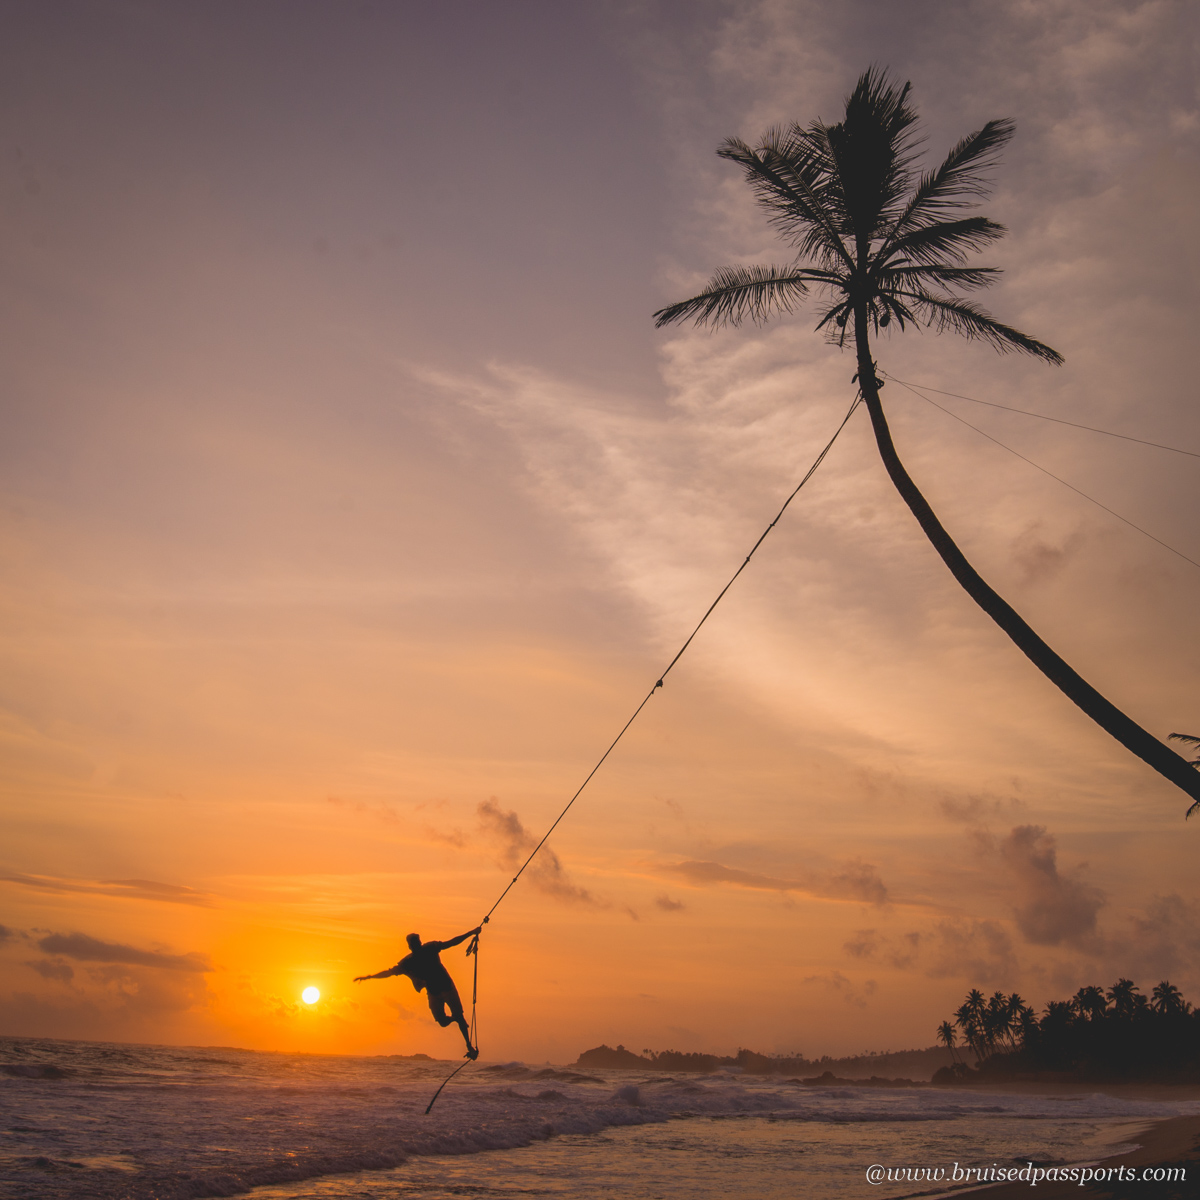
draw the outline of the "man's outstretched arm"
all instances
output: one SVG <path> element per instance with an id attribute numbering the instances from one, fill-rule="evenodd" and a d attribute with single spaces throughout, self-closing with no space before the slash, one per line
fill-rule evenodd
<path id="1" fill-rule="evenodd" d="M 482 927 L 479 926 L 461 935 L 443 942 L 436 943 L 438 951 L 453 947 L 480 933 Z"/>
<path id="2" fill-rule="evenodd" d="M 353 981 L 358 982 L 374 979 L 380 979 L 404 973 L 401 969 L 400 963 L 395 966 L 371 975 L 355 977 Z"/>

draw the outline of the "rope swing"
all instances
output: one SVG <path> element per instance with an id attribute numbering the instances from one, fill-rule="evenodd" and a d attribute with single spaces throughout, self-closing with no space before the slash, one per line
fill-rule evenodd
<path id="1" fill-rule="evenodd" d="M 475 934 L 468 946 L 466 954 L 474 957 L 472 996 L 472 1010 L 469 1030 L 471 1044 L 478 1050 L 477 1019 L 478 972 L 478 954 L 479 934 Z M 458 1066 L 442 1083 L 434 1094 L 425 1110 L 425 1115 L 429 1115 L 435 1103 L 442 1091 L 453 1078 L 474 1059 L 469 1059 Z"/>
<path id="2" fill-rule="evenodd" d="M 822 463 L 862 399 L 859 392 L 834 433 L 798 484 L 788 496 L 774 518 L 764 530 L 737 569 L 707 609 L 695 627 L 572 796 L 482 919 L 479 926 L 485 925 L 533 860 L 656 692 L 664 686 L 665 679 L 686 651 L 700 630 L 782 517 L 799 492 L 810 480 Z M 476 1034 L 478 969 L 480 934 L 476 933 L 465 952 L 475 958 L 472 994 L 471 1035 L 473 1046 L 478 1050 Z M 428 1115 L 445 1086 L 473 1060 L 469 1060 L 456 1067 L 437 1089 L 424 1112 Z"/>

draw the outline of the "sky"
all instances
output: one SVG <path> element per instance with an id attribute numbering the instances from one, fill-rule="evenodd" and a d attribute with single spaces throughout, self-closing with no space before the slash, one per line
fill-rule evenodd
<path id="1" fill-rule="evenodd" d="M 0 779 L 0 1033 L 345 1053 L 460 1054 L 405 979 L 352 983 L 398 961 L 406 932 L 448 939 L 480 921 L 846 415 L 855 367 L 803 311 L 757 328 L 654 330 L 653 310 L 694 293 L 719 265 L 789 261 L 719 143 L 793 121 L 834 120 L 857 76 L 872 62 L 911 82 L 931 161 L 992 117 L 1017 122 L 984 211 L 1010 231 L 984 260 L 1005 270 L 986 307 L 1062 353 L 1060 368 L 924 331 L 882 338 L 876 350 L 899 453 L 952 534 L 986 577 L 1081 674 L 1155 735 L 1200 731 L 1198 410 L 1190 355 L 1200 273 L 1197 9 L 1183 0 L 687 0 L 332 2 L 7 1 L 0 55 Z M 824 1055 L 926 1046 L 969 988 L 1015 990 L 1038 1008 L 1091 983 L 1172 981 L 1200 1002 L 1200 822 L 1183 822 L 1188 798 L 1112 741 L 1049 685 L 958 588 L 887 481 L 861 411 L 487 928 L 478 960 L 483 1057 L 565 1062 L 592 1045 Z M 1065 420 L 1055 423 L 925 391 L 941 411 L 898 381 Z M 465 992 L 472 964 L 455 948 L 444 959 Z M 1191 456 L 1075 428 L 1081 424 L 1191 452 Z"/>

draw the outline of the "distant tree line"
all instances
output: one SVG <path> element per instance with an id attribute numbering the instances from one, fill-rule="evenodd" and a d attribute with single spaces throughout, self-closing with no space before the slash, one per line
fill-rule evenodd
<path id="1" fill-rule="evenodd" d="M 941 1022 L 937 1038 L 959 1060 L 934 1074 L 934 1083 L 974 1078 L 1049 1074 L 1090 1079 L 1146 1079 L 1186 1081 L 1200 1080 L 1200 1013 L 1184 998 L 1177 987 L 1164 979 L 1146 997 L 1134 982 L 1123 977 L 1106 990 L 1096 985 L 1083 987 L 1069 1000 L 1050 1002 L 1040 1018 L 1019 995 L 996 992 L 988 999 L 977 989 L 971 990 L 951 1021 Z M 959 1058 L 964 1047 L 975 1056 L 974 1070 Z"/>
<path id="2" fill-rule="evenodd" d="M 950 1062 L 962 1061 L 963 1052 L 939 1047 L 865 1054 L 838 1058 L 827 1055 L 812 1059 L 799 1055 L 766 1055 L 743 1048 L 734 1055 L 724 1056 L 695 1052 L 643 1050 L 639 1055 L 619 1044 L 615 1049 L 602 1045 L 580 1053 L 575 1066 L 582 1068 L 649 1070 L 676 1073 L 710 1073 L 723 1070 L 735 1070 L 746 1074 L 798 1076 L 817 1074 L 830 1077 L 847 1075 L 868 1076 L 877 1081 L 887 1076 L 904 1076 L 907 1083 L 914 1079 L 928 1080 L 934 1071 Z"/>

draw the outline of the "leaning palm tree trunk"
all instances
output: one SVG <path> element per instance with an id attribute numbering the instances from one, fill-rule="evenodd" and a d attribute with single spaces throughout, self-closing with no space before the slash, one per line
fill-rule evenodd
<path id="1" fill-rule="evenodd" d="M 859 386 L 871 420 L 876 443 L 889 476 L 925 534 L 960 585 L 1027 656 L 1068 698 L 1120 743 L 1194 799 L 1188 815 L 1200 801 L 1200 774 L 1183 758 L 1136 723 L 1103 696 L 1062 659 L 977 572 L 947 532 L 908 473 L 896 451 L 879 395 L 879 387 L 869 345 L 868 318 L 865 304 L 859 304 L 854 313 Z"/>
<path id="2" fill-rule="evenodd" d="M 655 313 L 658 326 L 686 320 L 717 326 L 791 313 L 813 287 L 825 292 L 831 302 L 818 323 L 838 346 L 844 345 L 852 320 L 861 392 L 870 414 L 878 447 L 892 481 L 957 581 L 1045 675 L 1102 728 L 1193 799 L 1188 815 L 1200 805 L 1200 772 L 1110 703 L 1063 661 L 976 572 L 945 530 L 897 457 L 879 397 L 879 385 L 870 351 L 870 329 L 924 325 L 986 342 L 1001 352 L 1018 351 L 1055 365 L 1064 361 L 1055 349 L 1001 322 L 959 294 L 987 286 L 999 273 L 993 268 L 967 265 L 971 255 L 1000 238 L 1006 230 L 985 217 L 961 215 L 987 193 L 989 172 L 1015 129 L 1009 120 L 993 120 L 955 145 L 939 167 L 918 176 L 915 170 L 917 114 L 909 102 L 910 84 L 898 85 L 874 67 L 865 72 L 846 101 L 845 120 L 832 126 L 820 121 L 769 131 L 757 148 L 730 138 L 717 153 L 740 165 L 770 219 L 798 255 L 789 266 L 726 267 L 718 271 L 700 294 Z"/>

